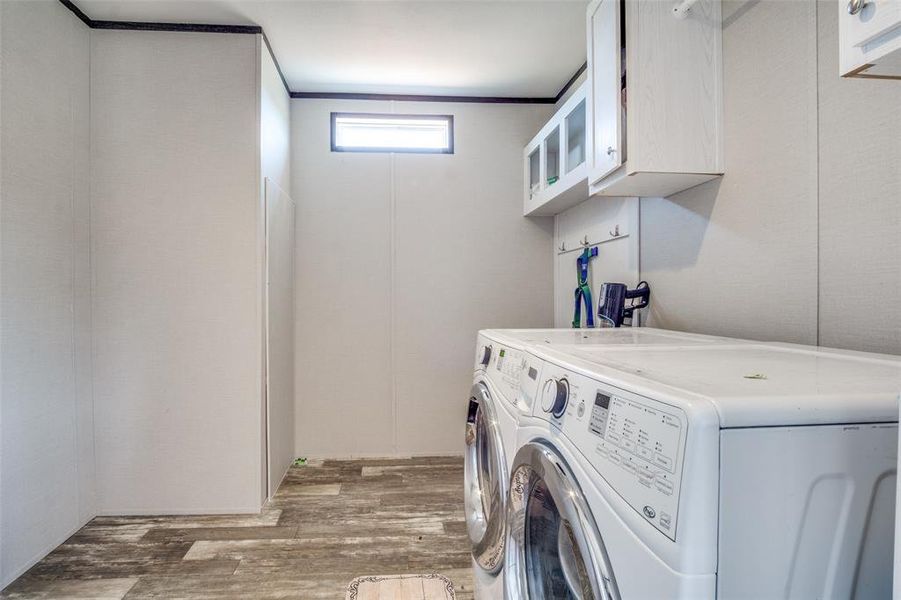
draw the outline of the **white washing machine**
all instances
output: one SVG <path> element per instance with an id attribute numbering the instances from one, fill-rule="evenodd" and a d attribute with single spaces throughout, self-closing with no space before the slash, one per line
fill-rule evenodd
<path id="1" fill-rule="evenodd" d="M 515 450 L 518 428 L 533 420 L 532 408 L 539 372 L 528 364 L 526 348 L 535 345 L 590 345 L 594 347 L 685 345 L 708 344 L 716 338 L 647 328 L 585 330 L 563 329 L 489 330 L 480 331 L 477 342 L 474 379 L 467 412 L 465 465 L 465 509 L 467 528 L 472 548 L 476 599 L 503 598 L 503 570 L 505 535 L 505 518 L 510 468 Z"/>
<path id="2" fill-rule="evenodd" d="M 898 418 L 897 397 L 901 382 L 901 358 L 774 344 L 719 342 L 710 345 L 609 348 L 534 346 L 528 362 L 539 371 L 533 415 L 540 418 L 520 428 L 509 491 L 505 573 L 507 598 L 711 599 L 716 598 L 888 598 L 891 594 Z"/>

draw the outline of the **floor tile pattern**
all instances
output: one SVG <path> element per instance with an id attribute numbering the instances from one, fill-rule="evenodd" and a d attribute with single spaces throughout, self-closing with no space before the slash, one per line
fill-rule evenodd
<path id="1" fill-rule="evenodd" d="M 327 460 L 291 468 L 278 492 L 259 515 L 136 517 L 97 517 L 4 590 L 0 597 L 12 599 L 90 598 L 95 599 L 185 598 L 190 599 L 261 598 L 343 599 L 349 582 L 358 576 L 438 572 L 452 580 L 459 600 L 472 600 L 472 574 L 463 511 L 463 459 L 449 456 L 403 459 Z"/>

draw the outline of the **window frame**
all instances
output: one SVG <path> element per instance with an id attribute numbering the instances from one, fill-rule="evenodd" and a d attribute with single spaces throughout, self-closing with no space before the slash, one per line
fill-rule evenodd
<path id="1" fill-rule="evenodd" d="M 332 152 L 395 153 L 420 154 L 454 154 L 454 116 L 446 114 L 408 114 L 386 113 L 340 112 L 330 112 L 330 146 Z M 402 147 L 357 147 L 337 146 L 336 141 L 337 119 L 345 117 L 354 118 L 382 119 L 386 120 L 397 119 L 428 119 L 446 122 L 448 131 L 448 144 L 446 148 Z"/>

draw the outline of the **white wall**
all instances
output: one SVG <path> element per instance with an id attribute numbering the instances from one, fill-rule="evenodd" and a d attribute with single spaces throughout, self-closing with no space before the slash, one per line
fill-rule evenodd
<path id="1" fill-rule="evenodd" d="M 663 327 L 759 339 L 769 339 L 901 354 L 901 305 L 894 300 L 901 290 L 901 127 L 901 86 L 896 82 L 839 78 L 836 3 L 762 1 L 724 2 L 724 49 L 726 176 L 667 199 L 641 199 L 641 275 L 652 283 L 652 324 Z"/>
<path id="2" fill-rule="evenodd" d="M 292 194 L 298 206 L 297 235 L 296 447 L 298 456 L 405 455 L 461 452 L 465 399 L 471 383 L 475 334 L 482 327 L 549 327 L 553 321 L 552 220 L 522 218 L 521 149 L 553 111 L 551 106 L 292 100 Z M 430 155 L 331 153 L 329 142 L 329 113 L 333 111 L 453 114 L 455 119 L 455 155 Z"/>
<path id="3" fill-rule="evenodd" d="M 269 226 L 267 263 L 269 272 L 268 311 L 268 410 L 266 435 L 268 439 L 268 487 L 265 496 L 272 496 L 295 457 L 294 422 L 294 285 L 293 268 L 294 246 L 294 209 L 290 194 L 290 98 L 280 77 L 272 57 L 265 44 L 261 44 L 260 52 L 261 62 L 260 93 L 261 179 Z"/>
<path id="4" fill-rule="evenodd" d="M 651 324 L 668 328 L 757 339 L 775 339 L 800 343 L 816 344 L 816 236 L 816 5 L 808 2 L 725 2 L 723 11 L 724 115 L 726 176 L 666 199 L 641 199 L 641 275 L 652 287 Z"/>
<path id="5" fill-rule="evenodd" d="M 89 29 L 57 1 L 0 2 L 0 45 L 2 80 L 0 95 L 0 239 L 0 293 L 2 382 L 0 395 L 0 589 L 94 516 L 95 507 L 91 385 L 91 309 L 89 223 Z"/>
<path id="6" fill-rule="evenodd" d="M 833 3 L 818 2 L 818 144 L 819 252 L 819 341 L 822 345 L 901 354 L 901 280 L 901 107 L 901 81 L 851 80 L 838 77 L 838 16 Z"/>
<path id="7" fill-rule="evenodd" d="M 583 241 L 587 239 L 590 247 L 597 247 L 598 255 L 590 260 L 588 284 L 591 290 L 591 312 L 595 326 L 600 326 L 597 316 L 600 289 L 604 282 L 621 282 L 632 288 L 639 283 L 639 198 L 620 198 L 595 196 L 557 215 L 555 219 L 555 304 L 555 327 L 571 328 L 574 315 L 574 295 L 579 276 L 576 262 L 583 250 Z M 580 306 L 580 322 L 582 327 L 587 327 L 588 323 L 584 299 Z M 619 231 L 619 238 L 610 234 Z"/>
<path id="8" fill-rule="evenodd" d="M 98 495 L 100 513 L 252 512 L 260 507 L 261 474 L 261 298 L 259 106 L 259 35 L 96 31 L 92 35 L 92 218 L 94 262 L 94 356 Z"/>

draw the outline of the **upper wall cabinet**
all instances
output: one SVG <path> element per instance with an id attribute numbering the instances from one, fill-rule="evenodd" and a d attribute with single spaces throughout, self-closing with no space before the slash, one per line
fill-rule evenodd
<path id="1" fill-rule="evenodd" d="M 654 0 L 594 0 L 588 7 L 587 15 L 589 107 L 590 129 L 593 137 L 588 168 L 590 194 L 613 196 L 668 196 L 719 176 L 723 173 L 721 6 L 719 0 L 686 0 L 676 12 L 677 3 Z"/>
<path id="2" fill-rule="evenodd" d="M 847 76 L 884 79 L 901 79 L 901 0 L 839 0 L 840 75 Z"/>
<path id="3" fill-rule="evenodd" d="M 587 83 L 583 83 L 524 149 L 524 214 L 528 216 L 539 216 L 554 215 L 588 198 L 586 161 L 589 151 Z"/>

